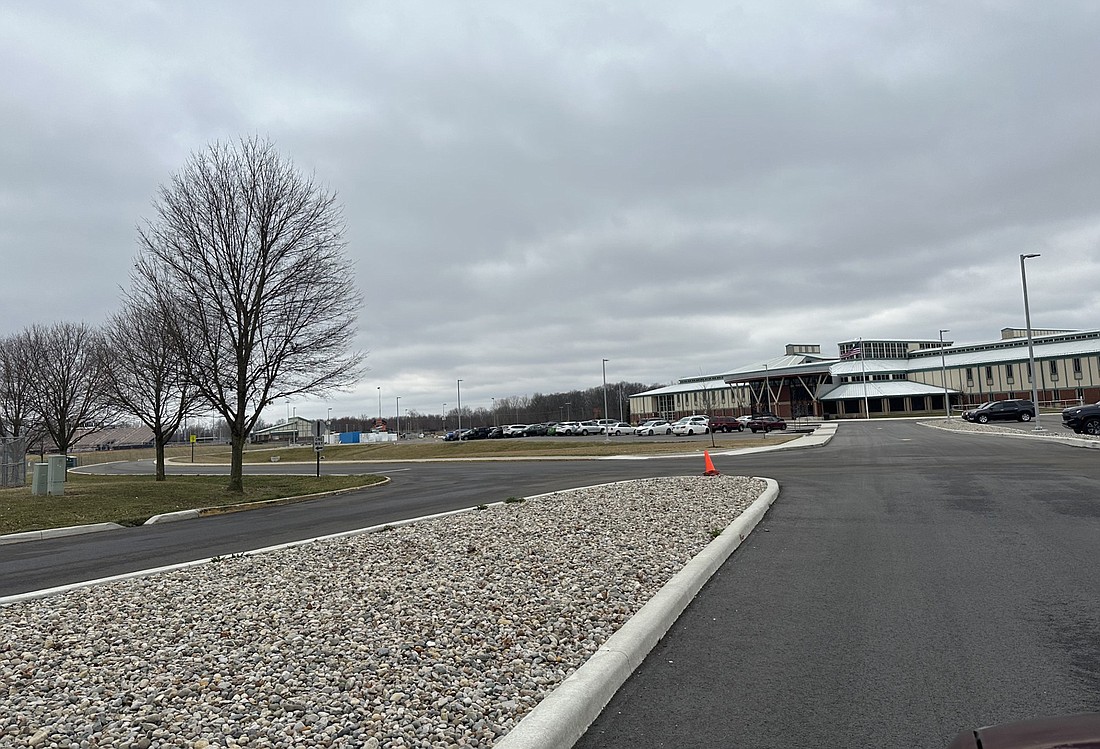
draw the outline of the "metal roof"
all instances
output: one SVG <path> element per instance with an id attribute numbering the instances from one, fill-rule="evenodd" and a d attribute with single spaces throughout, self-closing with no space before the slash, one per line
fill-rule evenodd
<path id="1" fill-rule="evenodd" d="M 893 380 L 889 381 L 850 383 L 841 384 L 830 390 L 818 394 L 817 399 L 824 401 L 831 401 L 853 399 L 862 399 L 865 395 L 869 398 L 882 398 L 927 395 L 941 395 L 945 392 L 944 388 L 905 380 Z M 951 389 L 950 393 L 958 393 L 959 391 Z"/>
<path id="2" fill-rule="evenodd" d="M 716 379 L 703 382 L 683 382 L 632 395 L 631 397 L 662 395 L 674 394 L 690 392 L 696 392 L 704 390 L 723 390 L 729 388 L 729 384 L 722 379 Z"/>

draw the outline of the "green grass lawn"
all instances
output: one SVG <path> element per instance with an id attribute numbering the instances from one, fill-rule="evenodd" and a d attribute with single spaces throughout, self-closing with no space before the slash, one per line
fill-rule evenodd
<path id="1" fill-rule="evenodd" d="M 326 446 L 322 454 L 325 461 L 398 460 L 435 460 L 451 458 L 475 459 L 480 458 L 598 457 L 620 455 L 701 453 L 705 450 L 720 450 L 778 444 L 798 436 L 773 433 L 767 436 L 739 437 L 715 435 L 716 447 L 712 448 L 709 439 L 704 441 L 639 438 L 623 436 L 613 438 L 609 441 L 595 436 L 585 441 L 565 438 L 520 438 L 463 442 L 423 441 Z M 311 447 L 294 448 L 263 446 L 251 446 L 245 454 L 246 463 L 265 463 L 276 455 L 280 461 L 301 462 L 315 462 L 315 453 Z M 195 457 L 195 463 L 228 463 L 230 458 L 229 447 L 209 447 Z"/>
<path id="2" fill-rule="evenodd" d="M 194 477 L 170 476 L 166 482 L 155 482 L 152 476 L 94 476 L 70 473 L 64 497 L 34 497 L 28 487 L 0 490 L 0 534 L 101 522 L 114 522 L 126 525 L 139 524 L 153 515 L 174 511 L 262 501 L 369 485 L 383 479 L 377 476 L 246 476 L 244 495 L 226 492 L 227 477 Z M 510 458 L 573 458 L 630 455 L 680 454 L 777 444 L 797 437 L 772 433 L 765 437 L 716 435 L 713 449 L 709 440 L 675 440 L 670 438 L 594 437 L 588 440 L 533 438 L 447 443 L 441 440 L 326 446 L 322 454 L 325 462 Z M 250 444 L 245 453 L 246 463 L 268 463 L 274 455 L 281 462 L 314 462 L 317 456 L 311 447 L 292 448 Z M 79 467 L 108 462 L 153 459 L 153 449 L 141 449 L 76 453 Z M 228 464 L 231 454 L 227 445 L 195 445 L 194 462 Z M 193 455 L 190 444 L 167 447 L 165 456 L 187 464 Z M 27 463 L 37 462 L 38 456 L 30 454 Z"/>
<path id="3" fill-rule="evenodd" d="M 152 476 L 93 476 L 69 473 L 64 496 L 33 496 L 29 487 L 0 490 L 0 534 L 102 522 L 136 525 L 157 514 L 182 510 L 233 505 L 366 486 L 382 481 L 383 477 L 370 475 L 352 476 L 245 476 L 243 494 L 226 492 L 228 478 L 223 476 L 170 476 L 166 482 L 155 482 Z"/>

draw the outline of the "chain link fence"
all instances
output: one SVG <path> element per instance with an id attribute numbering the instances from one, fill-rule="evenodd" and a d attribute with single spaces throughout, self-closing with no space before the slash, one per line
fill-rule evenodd
<path id="1" fill-rule="evenodd" d="M 4 488 L 25 486 L 26 481 L 26 458 L 27 442 L 25 438 L 9 439 L 0 440 L 0 487 Z"/>

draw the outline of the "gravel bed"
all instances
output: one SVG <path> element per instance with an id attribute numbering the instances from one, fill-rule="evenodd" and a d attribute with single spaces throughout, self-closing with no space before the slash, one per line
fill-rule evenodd
<path id="1" fill-rule="evenodd" d="M 1048 425 L 1044 427 L 1044 432 L 1034 433 L 1032 424 L 1028 424 L 1021 428 L 1016 428 L 995 423 L 981 424 L 969 422 L 959 418 L 920 421 L 921 424 L 956 431 L 962 431 L 1001 434 L 1032 437 L 1053 437 L 1061 439 L 1071 439 L 1085 442 L 1097 440 L 1089 435 L 1079 435 L 1062 427 L 1060 418 L 1056 415 L 1043 414 L 1040 422 Z"/>
<path id="2" fill-rule="evenodd" d="M 229 557 L 191 568 L 0 607 L 0 747 L 489 747 L 581 664 L 683 566 L 767 488 L 762 480 L 726 476 L 649 479 L 565 492 L 373 533 L 258 555 Z"/>

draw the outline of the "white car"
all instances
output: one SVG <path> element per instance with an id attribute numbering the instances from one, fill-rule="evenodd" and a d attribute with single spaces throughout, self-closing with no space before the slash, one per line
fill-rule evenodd
<path id="1" fill-rule="evenodd" d="M 579 425 L 577 422 L 565 421 L 567 422 L 561 422 L 555 426 L 555 435 L 560 436 L 565 436 L 577 434 L 577 429 Z"/>
<path id="2" fill-rule="evenodd" d="M 709 425 L 709 419 L 705 416 L 690 416 L 679 419 L 672 427 L 672 433 L 678 436 L 700 434 L 707 434 L 710 432 Z"/>
<path id="3" fill-rule="evenodd" d="M 633 430 L 636 436 L 652 436 L 656 434 L 672 434 L 672 425 L 669 421 L 661 419 L 651 419 L 644 422 Z"/>
<path id="4" fill-rule="evenodd" d="M 634 428 L 631 424 L 623 422 L 614 422 L 606 426 L 606 431 L 608 435 L 620 436 L 624 434 L 634 434 Z"/>
<path id="5" fill-rule="evenodd" d="M 581 421 L 576 427 L 573 433 L 587 436 L 593 434 L 600 434 L 604 433 L 604 426 L 595 421 Z"/>
<path id="6" fill-rule="evenodd" d="M 503 433 L 505 437 L 520 437 L 525 436 L 527 427 L 529 425 L 518 424 L 513 425 L 509 425 L 504 428 Z"/>

